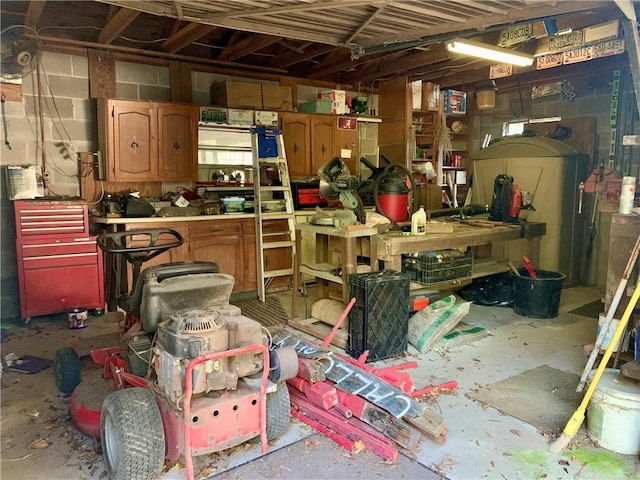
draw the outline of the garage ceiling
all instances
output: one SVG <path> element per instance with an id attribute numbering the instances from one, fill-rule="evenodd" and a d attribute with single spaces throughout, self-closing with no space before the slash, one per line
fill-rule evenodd
<path id="1" fill-rule="evenodd" d="M 451 85 L 487 78 L 489 62 L 456 56 L 444 50 L 443 41 L 456 37 L 467 37 L 496 44 L 500 29 L 520 23 L 555 18 L 559 29 L 584 27 L 621 17 L 620 11 L 613 1 L 479 0 L 187 0 L 21 1 L 3 0 L 0 4 L 2 28 L 17 24 L 31 26 L 39 33 L 44 48 L 107 48 L 126 55 L 142 54 L 151 58 L 188 59 L 222 68 L 235 68 L 249 72 L 289 76 L 344 85 L 370 86 L 378 81 L 401 75 Z M 535 40 L 513 48 L 535 50 Z"/>

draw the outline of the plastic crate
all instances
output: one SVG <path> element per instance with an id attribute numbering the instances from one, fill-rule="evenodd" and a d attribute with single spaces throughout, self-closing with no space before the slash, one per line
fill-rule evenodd
<path id="1" fill-rule="evenodd" d="M 409 289 L 410 281 L 409 275 L 393 271 L 351 274 L 348 278 L 350 297 L 357 299 L 349 314 L 349 336 L 345 351 L 349 355 L 356 358 L 369 349 L 368 362 L 389 358 L 403 354 L 407 348 L 407 336 L 410 307 Z"/>
<path id="2" fill-rule="evenodd" d="M 421 252 L 416 255 L 403 255 L 402 262 L 402 271 L 410 276 L 412 281 L 427 285 L 430 285 L 463 279 L 470 278 L 472 274 L 473 264 L 473 249 L 467 248 L 465 252 L 454 249 L 441 250 L 428 252 Z"/>

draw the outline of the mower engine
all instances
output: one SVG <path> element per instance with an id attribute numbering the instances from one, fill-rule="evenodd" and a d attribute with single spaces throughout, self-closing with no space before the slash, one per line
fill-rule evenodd
<path id="1" fill-rule="evenodd" d="M 176 403 L 184 394 L 185 370 L 191 360 L 210 354 L 257 344 L 268 345 L 259 323 L 240 314 L 240 309 L 229 305 L 222 309 L 191 308 L 178 311 L 158 326 L 155 354 L 155 362 L 158 387 L 167 398 Z M 262 352 L 254 351 L 235 356 L 206 361 L 193 368 L 193 395 L 204 394 L 213 391 L 236 389 L 240 378 L 260 373 L 263 368 Z"/>

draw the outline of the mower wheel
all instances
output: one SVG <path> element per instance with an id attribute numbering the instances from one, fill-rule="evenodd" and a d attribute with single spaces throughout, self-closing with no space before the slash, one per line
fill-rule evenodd
<path id="1" fill-rule="evenodd" d="M 56 384 L 59 391 L 65 394 L 71 394 L 81 380 L 81 365 L 80 358 L 72 347 L 65 347 L 56 351 L 54 359 L 54 368 Z"/>
<path id="2" fill-rule="evenodd" d="M 109 479 L 147 480 L 158 478 L 162 472 L 165 454 L 165 440 L 161 416 L 155 399 L 148 389 L 135 387 L 115 391 L 107 396 L 102 406 L 101 417 L 101 441 L 104 459 Z"/>
<path id="3" fill-rule="evenodd" d="M 267 394 L 266 405 L 266 431 L 267 439 L 270 440 L 277 438 L 285 432 L 289 425 L 290 421 L 290 409 L 291 409 L 289 392 L 286 382 L 278 382 L 276 391 Z"/>

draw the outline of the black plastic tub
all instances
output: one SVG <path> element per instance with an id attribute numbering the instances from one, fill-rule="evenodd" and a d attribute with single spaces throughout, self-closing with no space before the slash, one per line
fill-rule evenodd
<path id="1" fill-rule="evenodd" d="M 526 269 L 519 269 L 521 277 L 512 273 L 512 284 L 514 307 L 515 313 L 522 316 L 536 318 L 553 318 L 558 315 L 562 286 L 566 275 L 559 272 L 540 270 L 535 270 L 537 278 L 531 278 Z"/>

